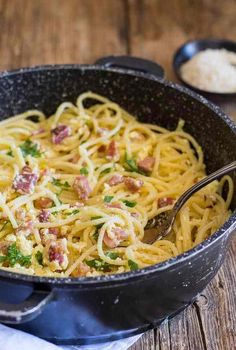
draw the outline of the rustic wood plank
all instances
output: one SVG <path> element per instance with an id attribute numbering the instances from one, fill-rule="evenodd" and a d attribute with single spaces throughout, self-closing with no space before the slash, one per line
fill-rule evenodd
<path id="1" fill-rule="evenodd" d="M 126 14 L 124 1 L 119 1 L 99 0 L 99 7 L 96 1 L 92 0 L 84 0 L 80 1 L 74 0 L 24 0 L 20 1 L 16 0 L 0 0 L 0 21 L 1 25 L 0 48 L 1 55 L 0 64 L 0 70 L 24 66 L 55 63 L 91 63 L 100 57 L 111 53 L 116 54 L 125 54 L 127 49 L 126 27 L 125 22 Z"/>

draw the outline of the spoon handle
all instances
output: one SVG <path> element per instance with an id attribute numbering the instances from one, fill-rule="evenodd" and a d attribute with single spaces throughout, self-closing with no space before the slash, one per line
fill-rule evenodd
<path id="1" fill-rule="evenodd" d="M 223 167 L 211 174 L 207 176 L 191 187 L 179 197 L 173 208 L 173 212 L 176 214 L 182 207 L 189 198 L 196 192 L 213 181 L 226 174 L 236 169 L 236 161 L 233 162 Z"/>

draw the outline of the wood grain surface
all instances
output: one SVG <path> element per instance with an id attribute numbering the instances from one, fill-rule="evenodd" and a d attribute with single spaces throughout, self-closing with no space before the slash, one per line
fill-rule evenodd
<path id="1" fill-rule="evenodd" d="M 92 63 L 100 57 L 112 54 L 129 54 L 154 60 L 160 63 L 165 69 L 168 79 L 176 80 L 172 67 L 172 60 L 175 50 L 187 40 L 210 37 L 236 39 L 236 0 L 98 0 L 0 0 L 0 70 L 9 69 L 32 65 L 56 63 Z M 167 322 L 157 329 L 146 333 L 130 350 L 232 350 L 236 349 L 236 244 L 234 240 L 223 267 L 215 278 L 199 297 L 195 303 L 175 318 Z M 221 107 L 236 119 L 236 100 L 221 101 Z"/>

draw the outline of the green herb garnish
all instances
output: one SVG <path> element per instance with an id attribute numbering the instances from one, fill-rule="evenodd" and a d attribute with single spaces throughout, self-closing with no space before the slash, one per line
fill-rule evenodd
<path id="1" fill-rule="evenodd" d="M 98 259 L 89 260 L 85 260 L 85 262 L 89 267 L 94 268 L 98 271 L 108 272 L 111 271 L 111 265 L 102 260 L 103 259 L 98 258 Z"/>
<path id="2" fill-rule="evenodd" d="M 24 157 L 28 156 L 26 155 L 31 155 L 33 157 L 38 158 L 42 155 L 39 149 L 37 144 L 32 142 L 32 141 L 28 139 L 24 143 L 19 146 Z"/>
<path id="3" fill-rule="evenodd" d="M 67 181 L 66 180 L 63 184 L 61 180 L 54 178 L 52 180 L 52 184 L 58 187 L 65 189 L 67 189 L 71 187 Z"/>
<path id="4" fill-rule="evenodd" d="M 92 219 L 90 220 L 96 220 L 102 218 L 102 216 L 95 216 L 90 218 Z M 103 225 L 103 223 L 97 225 L 95 225 L 98 229 L 102 227 Z"/>
<path id="5" fill-rule="evenodd" d="M 119 257 L 119 254 L 115 252 L 106 252 L 105 255 L 110 258 L 110 259 L 115 260 Z"/>
<path id="6" fill-rule="evenodd" d="M 108 203 L 112 202 L 111 201 L 114 197 L 115 196 L 110 196 L 106 195 L 104 198 L 104 202 Z"/>
<path id="7" fill-rule="evenodd" d="M 86 167 L 82 167 L 80 170 L 80 174 L 84 175 L 88 175 L 89 173 L 88 169 Z"/>
<path id="8" fill-rule="evenodd" d="M 126 152 L 125 155 L 125 165 L 126 169 L 132 172 L 136 172 L 141 174 L 143 175 L 147 175 L 142 170 L 138 168 L 136 160 L 133 158 L 129 158 Z"/>
<path id="9" fill-rule="evenodd" d="M 137 202 L 126 200 L 122 200 L 123 203 L 128 207 L 132 208 L 136 206 Z"/>
<path id="10" fill-rule="evenodd" d="M 98 240 L 99 232 L 99 228 L 96 228 L 96 229 L 93 235 L 92 236 L 96 242 Z"/>
<path id="11" fill-rule="evenodd" d="M 38 251 L 37 252 L 35 255 L 35 257 L 37 261 L 39 264 L 40 265 L 44 266 L 43 265 L 43 256 L 42 252 Z"/>
<path id="12" fill-rule="evenodd" d="M 10 150 L 5 154 L 12 157 L 13 157 L 13 155 L 12 150 Z"/>
<path id="13" fill-rule="evenodd" d="M 107 168 L 101 172 L 100 175 L 102 175 L 110 173 L 112 169 L 111 168 Z"/>
<path id="14" fill-rule="evenodd" d="M 70 213 L 67 215 L 74 215 L 80 212 L 80 210 L 79 209 L 75 209 Z"/>
<path id="15" fill-rule="evenodd" d="M 31 263 L 31 257 L 30 255 L 26 256 L 23 255 L 18 248 L 17 249 L 16 243 L 14 243 L 8 247 L 7 254 L 6 256 L 0 256 L 0 262 L 7 262 L 11 268 L 12 267 L 18 263 L 22 266 L 29 267 Z"/>
<path id="16" fill-rule="evenodd" d="M 129 258 L 128 263 L 130 270 L 137 270 L 139 267 L 137 263 L 132 260 L 131 261 Z"/>

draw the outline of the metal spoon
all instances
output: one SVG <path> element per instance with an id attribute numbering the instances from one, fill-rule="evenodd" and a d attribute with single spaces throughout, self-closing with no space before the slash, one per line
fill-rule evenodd
<path id="1" fill-rule="evenodd" d="M 177 215 L 180 210 L 185 203 L 191 196 L 202 188 L 207 185 L 214 180 L 231 171 L 236 169 L 236 160 L 213 173 L 207 176 L 203 179 L 191 187 L 186 191 L 182 194 L 176 202 L 173 208 L 162 213 L 149 220 L 145 228 L 144 236 L 142 240 L 145 243 L 149 244 L 153 244 L 154 242 L 163 238 L 169 234 L 172 228 Z"/>

